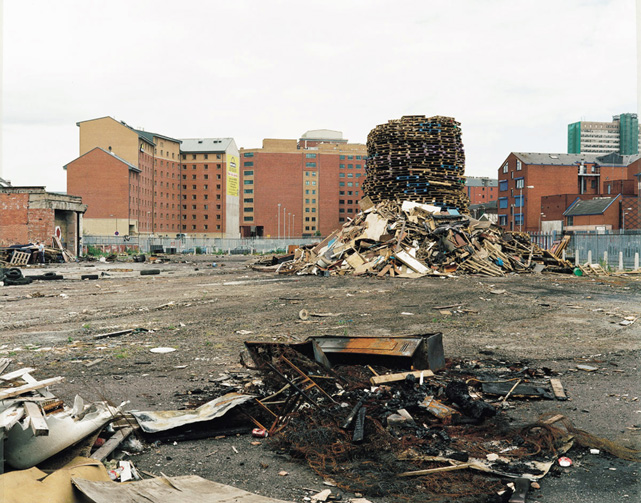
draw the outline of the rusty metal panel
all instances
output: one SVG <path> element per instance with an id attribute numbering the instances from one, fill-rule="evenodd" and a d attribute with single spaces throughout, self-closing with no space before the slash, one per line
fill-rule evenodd
<path id="1" fill-rule="evenodd" d="M 438 370 L 445 367 L 441 333 L 426 334 L 397 337 L 357 337 L 335 336 L 311 337 L 331 361 L 356 364 L 361 363 L 381 364 L 391 367 L 395 367 Z"/>

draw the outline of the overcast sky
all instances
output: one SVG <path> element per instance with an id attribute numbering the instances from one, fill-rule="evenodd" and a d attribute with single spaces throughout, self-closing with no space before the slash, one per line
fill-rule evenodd
<path id="1" fill-rule="evenodd" d="M 364 143 L 370 130 L 378 124 L 409 114 L 454 116 L 462 125 L 467 175 L 496 177 L 497 168 L 510 151 L 566 152 L 568 123 L 583 120 L 609 121 L 614 114 L 637 111 L 635 0 L 326 0 L 312 3 L 286 0 L 5 0 L 3 20 L 3 176 L 17 185 L 46 185 L 49 191 L 65 191 L 67 182 L 62 166 L 78 156 L 78 121 L 109 115 L 146 130 L 177 138 L 232 136 L 240 147 L 260 147 L 263 138 L 297 138 L 308 129 L 336 129 L 351 141 Z"/>

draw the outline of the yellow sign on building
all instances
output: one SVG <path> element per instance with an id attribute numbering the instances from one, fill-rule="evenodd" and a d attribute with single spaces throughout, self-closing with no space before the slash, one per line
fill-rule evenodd
<path id="1" fill-rule="evenodd" d="M 239 161 L 238 157 L 231 155 L 227 155 L 227 165 L 226 190 L 227 195 L 232 196 L 238 197 L 239 193 Z"/>

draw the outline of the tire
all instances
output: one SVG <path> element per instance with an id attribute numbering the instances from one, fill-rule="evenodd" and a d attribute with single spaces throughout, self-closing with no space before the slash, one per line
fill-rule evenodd
<path id="1" fill-rule="evenodd" d="M 158 275 L 160 274 L 160 270 L 158 269 L 149 269 L 145 270 L 142 270 L 140 271 L 140 275 L 144 276 L 149 275 Z"/>
<path id="2" fill-rule="evenodd" d="M 81 279 L 84 280 L 97 280 L 99 279 L 99 275 L 95 274 L 83 274 L 85 275 L 81 275 Z"/>
<path id="3" fill-rule="evenodd" d="M 23 277 L 22 271 L 16 268 L 12 268 L 6 271 L 5 272 L 5 277 L 12 280 L 19 279 Z"/>

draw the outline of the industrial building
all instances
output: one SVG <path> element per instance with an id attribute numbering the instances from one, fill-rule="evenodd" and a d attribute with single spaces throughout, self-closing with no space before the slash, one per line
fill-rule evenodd
<path id="1" fill-rule="evenodd" d="M 485 205 L 492 201 L 496 201 L 498 197 L 498 180 L 485 177 L 477 177 L 467 176 L 465 182 L 465 190 L 469 199 L 470 205 Z"/>

